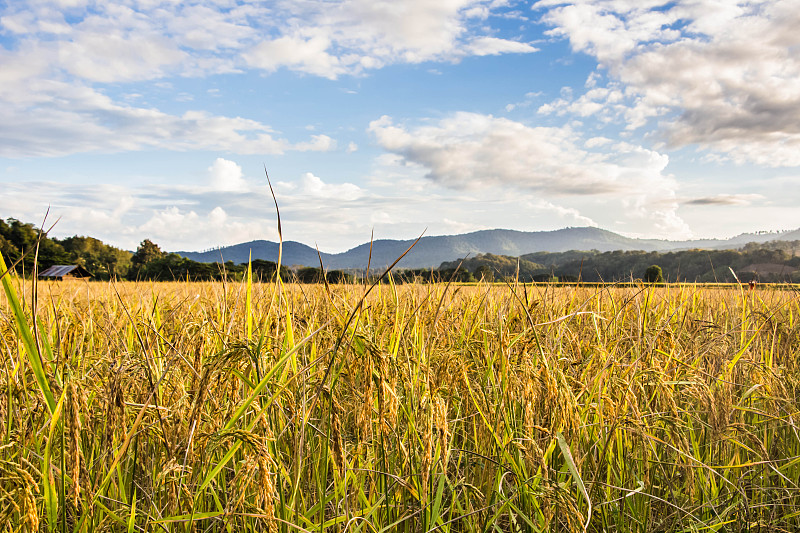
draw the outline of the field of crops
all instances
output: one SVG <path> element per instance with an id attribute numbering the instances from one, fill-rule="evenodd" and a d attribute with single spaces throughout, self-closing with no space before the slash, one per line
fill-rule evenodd
<path id="1" fill-rule="evenodd" d="M 800 309 L 797 292 L 764 289 L 626 286 L 561 287 L 510 285 L 377 285 L 337 285 L 54 282 L 40 283 L 35 297 L 31 282 L 5 277 L 6 297 L 0 297 L 0 519 L 3 531 L 338 531 L 342 532 L 637 531 L 791 531 L 800 527 L 800 405 Z"/>

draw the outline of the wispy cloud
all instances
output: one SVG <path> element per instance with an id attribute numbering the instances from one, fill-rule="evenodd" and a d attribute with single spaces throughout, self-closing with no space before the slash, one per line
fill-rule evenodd
<path id="1" fill-rule="evenodd" d="M 0 11 L 0 30 L 6 34 L 6 44 L 0 48 L 0 157 L 52 156 L 88 152 L 113 152 L 154 148 L 170 150 L 220 150 L 241 154 L 258 153 L 277 154 L 292 150 L 323 151 L 335 148 L 335 140 L 322 134 L 309 140 L 287 140 L 260 121 L 197 110 L 177 114 L 113 99 L 102 89 L 108 85 L 145 82 L 163 85 L 172 77 L 196 78 L 254 70 L 269 73 L 281 68 L 331 79 L 346 75 L 356 75 L 391 64 L 430 61 L 455 61 L 470 55 L 535 52 L 530 45 L 495 35 L 484 21 L 497 2 L 482 0 L 449 0 L 445 2 L 376 0 L 365 2 L 359 0 L 252 3 L 234 3 L 212 0 L 188 3 L 165 1 L 86 2 L 81 0 L 40 0 L 10 3 Z"/>
<path id="2" fill-rule="evenodd" d="M 763 195 L 757 194 L 719 194 L 717 195 L 690 199 L 682 202 L 687 205 L 706 206 L 748 206 L 755 202 L 766 199 Z"/>
<path id="3" fill-rule="evenodd" d="M 470 55 L 535 52 L 534 46 L 516 40 L 499 37 L 486 22 L 487 16 L 506 3 L 493 0 L 448 0 L 444 2 L 377 0 L 366 2 L 359 0 L 252 3 L 237 4 L 208 0 L 189 4 L 164 1 L 85 2 L 81 1 L 38 0 L 11 4 L 0 15 L 0 24 L 18 43 L 12 55 L 42 59 L 53 72 L 63 72 L 88 81 L 114 82 L 160 78 L 166 74 L 200 75 L 253 67 L 269 71 L 283 67 L 323 77 L 334 77 L 397 63 L 418 63 L 424 61 L 452 61 Z"/>
<path id="4" fill-rule="evenodd" d="M 244 154 L 279 154 L 289 151 L 326 151 L 335 148 L 334 140 L 324 135 L 313 135 L 309 141 L 293 143 L 273 131 L 271 127 L 255 120 L 238 117 L 216 116 L 204 111 L 190 111 L 180 115 L 169 114 L 152 108 L 143 108 L 114 102 L 111 98 L 92 88 L 55 82 L 40 84 L 35 100 L 26 105 L 0 107 L 0 157 L 60 156 L 74 153 L 134 151 L 148 149 L 184 151 L 191 150 L 213 150 Z"/>

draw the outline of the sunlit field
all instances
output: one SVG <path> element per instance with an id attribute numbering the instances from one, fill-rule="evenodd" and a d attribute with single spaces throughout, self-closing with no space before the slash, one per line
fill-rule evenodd
<path id="1" fill-rule="evenodd" d="M 0 431 L 0 521 L 14 531 L 328 531 L 332 532 L 647 531 L 796 530 L 800 525 L 799 303 L 793 290 L 631 286 L 554 287 L 545 285 L 393 285 L 388 278 L 372 289 L 364 285 L 277 285 L 273 283 L 161 283 L 41 282 L 35 299 L 31 281 L 3 280 L 17 294 L 0 300 Z"/>

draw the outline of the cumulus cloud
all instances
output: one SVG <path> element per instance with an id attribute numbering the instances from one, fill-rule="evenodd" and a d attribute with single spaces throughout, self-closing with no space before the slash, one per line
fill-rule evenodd
<path id="1" fill-rule="evenodd" d="M 449 60 L 476 53 L 484 53 L 492 47 L 492 53 L 535 51 L 532 47 L 521 49 L 521 43 L 509 44 L 493 35 L 474 35 L 483 30 L 471 21 L 483 22 L 491 9 L 503 4 L 478 0 L 448 0 L 440 2 L 431 2 L 427 0 L 409 0 L 402 2 L 391 0 L 353 0 L 339 3 L 333 7 L 328 3 L 324 3 L 327 15 L 314 20 L 316 26 L 322 26 L 330 31 L 337 43 L 357 55 L 366 58 L 378 65 L 400 61 L 415 63 L 431 60 Z M 473 46 L 475 40 L 483 37 L 495 39 L 491 41 Z M 309 5 L 323 5 L 311 1 Z"/>
<path id="2" fill-rule="evenodd" d="M 263 191 L 251 194 L 246 203 L 240 195 L 220 195 L 219 191 L 193 187 L 167 186 L 149 183 L 132 186 L 97 184 L 73 185 L 51 182 L 29 182 L 25 183 L 1 183 L 4 194 L 0 196 L 0 211 L 26 221 L 39 221 L 49 206 L 52 219 L 59 218 L 54 230 L 55 236 L 89 235 L 132 251 L 142 240 L 148 237 L 166 250 L 205 249 L 213 246 L 233 244 L 255 239 L 276 239 L 277 235 L 273 218 L 258 209 L 272 199 Z"/>
<path id="3" fill-rule="evenodd" d="M 573 49 L 594 56 L 611 80 L 606 87 L 596 86 L 597 79 L 593 77 L 586 93 L 576 100 L 561 99 L 539 108 L 542 113 L 567 113 L 583 116 L 599 114 L 607 119 L 618 117 L 632 129 L 640 128 L 658 119 L 658 134 L 671 148 L 692 145 L 715 152 L 737 163 L 753 162 L 765 166 L 800 166 L 800 60 L 795 52 L 800 44 L 800 11 L 796 2 L 777 0 L 720 2 L 716 0 L 665 2 L 659 1 L 586 0 L 568 5 L 558 0 L 544 0 L 535 4 L 542 14 L 542 20 L 551 26 L 550 36 L 568 38 Z"/>
<path id="4" fill-rule="evenodd" d="M 430 179 L 454 188 L 468 188 L 506 185 L 558 194 L 588 195 L 620 192 L 624 190 L 640 191 L 649 187 L 650 182 L 659 180 L 668 160 L 666 156 L 637 146 L 618 144 L 614 154 L 586 150 L 580 147 L 581 137 L 568 127 L 532 127 L 508 119 L 473 113 L 459 112 L 433 125 L 421 126 L 412 130 L 396 125 L 386 116 L 371 123 L 369 129 L 383 148 L 402 156 L 406 161 L 426 167 Z"/>
<path id="5" fill-rule="evenodd" d="M 0 183 L 0 212 L 27 221 L 39 221 L 50 206 L 51 219 L 61 218 L 54 231 L 54 236 L 90 235 L 133 251 L 143 238 L 149 238 L 166 250 L 197 250 L 259 239 L 277 240 L 276 216 L 268 187 L 250 187 L 245 195 L 230 185 L 241 186 L 242 171 L 236 163 L 219 158 L 208 170 L 214 186 L 204 187 L 137 182 L 124 185 L 90 184 L 72 185 L 56 182 L 21 181 Z M 292 183 L 275 183 L 286 240 L 296 240 L 312 245 L 316 240 L 325 251 L 341 249 L 358 244 L 369 238 L 371 214 L 383 211 L 392 218 L 376 218 L 372 225 L 391 226 L 405 210 L 389 198 L 368 194 L 366 190 L 349 183 L 329 183 L 311 173 L 305 173 Z M 419 229 L 412 223 L 414 233 Z"/>
<path id="6" fill-rule="evenodd" d="M 508 119 L 472 113 L 460 112 L 434 123 L 412 128 L 394 124 L 390 117 L 385 116 L 371 123 L 369 130 L 384 149 L 402 157 L 403 162 L 424 167 L 428 179 L 456 190 L 469 190 L 513 187 L 517 189 L 564 197 L 604 195 L 609 201 L 621 201 L 629 218 L 648 220 L 662 233 L 685 235 L 689 229 L 677 215 L 676 184 L 673 177 L 664 172 L 669 160 L 666 155 L 633 144 L 621 142 L 614 144 L 609 151 L 593 151 L 587 147 L 581 136 L 567 127 L 532 127 Z"/>
<path id="7" fill-rule="evenodd" d="M 241 166 L 232 161 L 221 158 L 217 158 L 209 169 L 211 187 L 215 190 L 224 191 L 244 192 L 249 189 L 248 183 L 244 180 Z"/>
<path id="8" fill-rule="evenodd" d="M 191 249 L 205 249 L 215 246 L 239 243 L 257 239 L 273 239 L 277 238 L 276 231 L 266 221 L 250 220 L 229 216 L 225 210 L 218 206 L 207 212 L 198 212 L 193 209 L 187 209 L 176 206 L 171 206 L 164 209 L 152 211 L 147 219 L 136 227 L 136 232 L 160 244 L 164 249 L 172 251 Z"/>
<path id="9" fill-rule="evenodd" d="M 346 0 L 337 2 L 310 1 L 294 4 L 289 10 L 291 23 L 275 37 L 256 43 L 243 53 L 242 57 L 248 65 L 271 72 L 282 67 L 305 73 L 333 79 L 345 74 L 356 74 L 395 63 L 419 63 L 425 61 L 454 61 L 469 55 L 478 56 L 537 52 L 537 48 L 529 44 L 488 34 L 485 27 L 477 26 L 473 21 L 485 21 L 491 10 L 503 4 L 478 0 L 448 0 L 444 2 L 431 2 L 427 0 L 407 0 L 400 2 L 393 0 Z"/>
<path id="10" fill-rule="evenodd" d="M 359 199 L 366 195 L 366 191 L 354 184 L 350 183 L 334 184 L 326 183 L 319 177 L 310 172 L 305 172 L 297 182 L 280 182 L 279 185 L 290 195 L 296 197 L 310 197 L 320 200 L 329 199 L 335 201 L 345 201 L 347 202 Z"/>
<path id="11" fill-rule="evenodd" d="M 332 79 L 337 77 L 347 71 L 347 65 L 342 64 L 341 59 L 327 52 L 332 44 L 330 38 L 317 30 L 307 36 L 284 36 L 268 41 L 261 42 L 243 55 L 248 65 L 268 71 L 274 71 L 280 67 L 287 67 L 302 72 Z"/>
<path id="12" fill-rule="evenodd" d="M 625 212 L 618 195 L 606 195 L 601 203 L 586 195 L 544 196 L 543 192 L 512 187 L 495 187 L 470 190 L 448 188 L 423 177 L 427 169 L 415 164 L 398 165 L 389 158 L 380 158 L 372 172 L 374 179 L 364 187 L 305 172 L 290 182 L 273 182 L 280 207 L 284 239 L 319 245 L 322 251 L 341 251 L 368 241 L 373 229 L 375 238 L 407 238 L 418 235 L 428 227 L 428 235 L 495 227 L 508 227 L 524 230 L 558 229 L 567 226 L 599 225 L 605 228 Z M 268 187 L 251 187 L 246 194 L 203 187 L 134 180 L 118 185 L 91 184 L 71 185 L 60 182 L 40 182 L 22 179 L 0 183 L 0 212 L 24 220 L 39 221 L 50 204 L 52 218 L 61 217 L 54 235 L 88 234 L 133 251 L 143 238 L 150 238 L 167 250 L 196 250 L 258 239 L 277 240 L 275 211 Z M 657 221 L 649 213 L 648 208 L 670 211 L 668 203 L 660 204 L 651 198 L 643 203 L 645 218 L 635 219 L 638 228 L 649 236 Z M 236 177 L 239 171 L 232 165 L 218 165 Z M 200 174 L 206 169 L 207 163 L 191 172 Z M 673 229 L 666 236 L 675 236 Z"/>

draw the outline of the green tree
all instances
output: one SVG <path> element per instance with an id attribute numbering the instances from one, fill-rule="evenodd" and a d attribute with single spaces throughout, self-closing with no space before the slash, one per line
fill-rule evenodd
<path id="1" fill-rule="evenodd" d="M 353 283 L 354 279 L 353 275 L 344 271 L 340 270 L 334 270 L 326 273 L 325 277 L 328 282 L 334 284 Z"/>
<path id="2" fill-rule="evenodd" d="M 321 269 L 313 267 L 306 267 L 299 269 L 296 273 L 297 281 L 301 283 L 318 283 L 322 282 L 323 277 L 323 273 Z"/>
<path id="3" fill-rule="evenodd" d="M 142 276 L 146 272 L 148 263 L 155 261 L 164 257 L 164 253 L 157 244 L 148 239 L 144 239 L 140 244 L 136 251 L 131 258 L 131 267 L 128 273 L 128 277 L 132 279 L 136 279 Z"/>
<path id="4" fill-rule="evenodd" d="M 134 267 L 139 267 L 145 265 L 151 261 L 162 257 L 164 253 L 157 244 L 148 239 L 144 239 L 141 243 L 132 257 L 131 262 Z"/>
<path id="5" fill-rule="evenodd" d="M 486 264 L 482 264 L 475 269 L 474 275 L 476 279 L 482 279 L 485 281 L 490 282 L 494 281 L 495 275 L 494 271 L 490 265 Z"/>
<path id="6" fill-rule="evenodd" d="M 74 236 L 63 239 L 53 239 L 62 246 L 68 259 L 60 262 L 64 264 L 79 264 L 92 273 L 94 279 L 109 279 L 115 276 L 124 276 L 128 271 L 131 261 L 131 253 L 106 244 L 96 238 L 84 236 Z"/>
<path id="7" fill-rule="evenodd" d="M 275 277 L 275 273 L 277 269 L 277 264 L 271 261 L 259 259 L 254 259 L 251 263 L 254 279 L 266 282 L 273 281 Z M 281 279 L 285 281 L 291 279 L 291 274 L 289 270 L 285 265 L 281 265 Z"/>
<path id="8" fill-rule="evenodd" d="M 649 283 L 659 283 L 663 282 L 663 273 L 661 267 L 657 265 L 651 265 L 645 270 L 644 279 Z"/>

